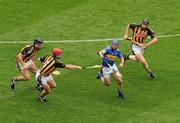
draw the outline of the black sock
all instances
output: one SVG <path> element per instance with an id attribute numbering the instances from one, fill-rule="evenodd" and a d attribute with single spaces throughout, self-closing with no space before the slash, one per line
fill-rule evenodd
<path id="1" fill-rule="evenodd" d="M 129 60 L 129 55 L 124 55 L 124 59 L 127 60 Z"/>
<path id="2" fill-rule="evenodd" d="M 127 60 L 129 60 L 129 55 L 127 55 Z"/>

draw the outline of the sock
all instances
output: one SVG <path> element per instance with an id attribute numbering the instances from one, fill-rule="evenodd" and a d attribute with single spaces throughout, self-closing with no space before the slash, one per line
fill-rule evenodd
<path id="1" fill-rule="evenodd" d="M 152 71 L 151 70 L 149 67 L 147 70 L 148 73 Z"/>
<path id="2" fill-rule="evenodd" d="M 118 90 L 119 97 L 120 96 L 124 95 L 123 94 L 121 90 Z"/>
<path id="3" fill-rule="evenodd" d="M 101 78 L 101 79 L 104 83 L 104 78 L 102 77 Z"/>
<path id="4" fill-rule="evenodd" d="M 14 77 L 12 78 L 15 82 L 19 81 L 17 79 L 17 77 Z"/>
<path id="5" fill-rule="evenodd" d="M 129 55 L 126 55 L 125 53 L 124 58 L 125 60 L 129 60 Z"/>
<path id="6" fill-rule="evenodd" d="M 125 59 L 129 60 L 129 55 L 125 56 L 128 58 Z"/>

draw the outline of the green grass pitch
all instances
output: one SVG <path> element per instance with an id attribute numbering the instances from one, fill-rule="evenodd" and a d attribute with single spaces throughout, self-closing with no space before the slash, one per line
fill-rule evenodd
<path id="1" fill-rule="evenodd" d="M 145 51 L 145 56 L 151 67 L 158 77 L 154 80 L 149 78 L 140 64 L 132 62 L 127 62 L 126 66 L 120 70 L 123 75 L 124 85 L 124 92 L 127 98 L 126 100 L 119 99 L 116 95 L 116 85 L 114 79 L 110 87 L 106 87 L 99 81 L 95 79 L 98 69 L 69 70 L 59 69 L 61 73 L 59 76 L 54 76 L 57 86 L 47 98 L 48 103 L 40 103 L 37 99 L 38 92 L 35 87 L 34 77 L 32 75 L 30 81 L 18 83 L 14 91 L 9 88 L 9 81 L 11 77 L 19 74 L 15 66 L 15 56 L 25 44 L 0 44 L 0 123 L 94 123 L 180 123 L 180 79 L 179 75 L 180 67 L 179 63 L 180 59 L 179 47 L 180 45 L 179 36 L 159 38 L 158 43 Z M 122 37 L 127 24 L 134 22 L 139 23 L 142 18 L 149 18 L 151 22 L 150 27 L 155 31 L 158 36 L 163 35 L 169 35 L 180 34 L 180 0 L 0 0 L 0 42 L 7 41 L 30 41 L 37 37 L 41 37 L 45 40 L 72 40 L 118 38 Z M 58 47 L 63 49 L 63 55 L 62 59 L 64 63 L 71 64 L 75 64 L 85 66 L 100 64 L 100 60 L 96 54 L 97 51 L 110 44 L 111 40 L 106 42 L 70 43 L 44 43 L 44 49 L 38 53 L 37 58 L 51 53 L 51 48 Z M 129 47 L 129 43 L 122 40 L 120 48 L 123 53 L 130 53 Z"/>

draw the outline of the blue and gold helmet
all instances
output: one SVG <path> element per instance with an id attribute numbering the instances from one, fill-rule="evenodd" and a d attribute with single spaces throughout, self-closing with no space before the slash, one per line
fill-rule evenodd
<path id="1" fill-rule="evenodd" d="M 115 39 L 113 39 L 112 42 L 113 45 L 119 45 L 119 40 Z"/>

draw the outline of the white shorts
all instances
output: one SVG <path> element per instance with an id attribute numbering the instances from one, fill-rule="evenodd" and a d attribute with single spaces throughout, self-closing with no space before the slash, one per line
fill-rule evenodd
<path id="1" fill-rule="evenodd" d="M 38 73 L 37 71 L 35 76 L 36 80 L 38 83 L 43 85 L 48 83 L 48 81 L 54 80 L 52 76 L 51 75 L 45 76 L 40 76 L 39 70 Z"/>
<path id="2" fill-rule="evenodd" d="M 141 47 L 137 45 L 133 44 L 132 46 L 132 50 L 134 53 L 135 54 L 143 54 L 144 53 L 144 49 Z"/>
<path id="3" fill-rule="evenodd" d="M 103 65 L 102 69 L 102 73 L 104 78 L 109 78 L 112 73 L 114 73 L 119 72 L 119 71 L 116 65 L 114 64 L 111 68 L 109 67 L 104 67 Z"/>
<path id="4" fill-rule="evenodd" d="M 34 68 L 35 65 L 33 61 L 31 60 L 30 60 L 26 62 L 25 65 L 25 66 L 27 69 L 28 71 L 30 68 Z M 22 70 L 22 64 L 20 62 L 16 62 L 18 63 L 16 64 L 18 69 L 21 70 Z"/>

